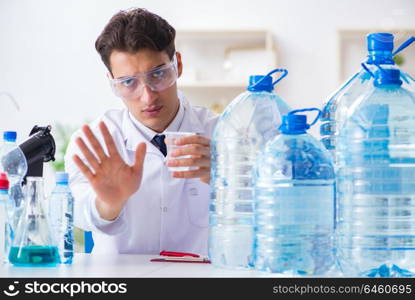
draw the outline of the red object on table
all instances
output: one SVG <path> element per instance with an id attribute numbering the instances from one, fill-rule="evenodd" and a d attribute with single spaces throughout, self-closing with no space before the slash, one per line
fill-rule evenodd
<path id="1" fill-rule="evenodd" d="M 168 251 L 162 250 L 159 255 L 164 256 L 181 257 L 185 256 L 196 257 L 200 257 L 200 255 L 191 253 L 180 252 L 176 252 Z"/>
<path id="2" fill-rule="evenodd" d="M 205 257 L 199 256 L 201 255 L 190 253 L 180 252 L 166 251 L 164 250 L 160 252 L 160 256 L 164 257 L 154 258 L 149 261 L 156 262 L 175 262 L 194 263 L 210 263 L 210 261 Z"/>

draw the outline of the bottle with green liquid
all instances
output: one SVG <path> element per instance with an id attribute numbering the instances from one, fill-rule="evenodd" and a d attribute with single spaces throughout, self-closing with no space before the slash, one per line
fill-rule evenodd
<path id="1" fill-rule="evenodd" d="M 26 193 L 26 197 L 24 205 L 24 210 L 20 218 L 12 244 L 9 255 L 9 259 L 10 263 L 16 266 L 27 266 L 31 267 L 36 266 L 54 266 L 60 263 L 59 253 L 47 216 L 43 207 L 44 200 L 43 181 L 42 177 L 27 177 Z"/>

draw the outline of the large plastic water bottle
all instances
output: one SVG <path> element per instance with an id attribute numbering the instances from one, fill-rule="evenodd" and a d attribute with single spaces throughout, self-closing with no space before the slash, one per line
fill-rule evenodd
<path id="1" fill-rule="evenodd" d="M 16 143 L 17 134 L 13 131 L 5 131 L 3 135 L 4 144 L 0 148 L 0 171 L 7 173 L 10 184 L 9 195 L 11 201 L 8 208 L 9 220 L 11 222 L 10 227 L 14 231 L 23 210 L 24 194 L 22 188 L 22 181 L 27 172 L 28 168 L 26 159 L 23 153 Z"/>
<path id="2" fill-rule="evenodd" d="M 68 173 L 60 172 L 56 172 L 56 185 L 49 200 L 49 218 L 55 239 L 58 246 L 61 263 L 68 264 L 72 263 L 74 248 L 73 222 L 74 200 L 68 184 Z"/>
<path id="3" fill-rule="evenodd" d="M 336 91 L 330 96 L 328 101 L 324 106 L 321 119 L 322 123 L 320 128 L 321 140 L 327 149 L 331 151 L 333 155 L 335 154 L 335 148 L 338 132 L 346 120 L 349 107 L 351 107 L 358 97 L 366 91 L 371 89 L 373 85 L 373 78 L 363 68 L 350 78 Z M 389 33 L 372 33 L 367 36 L 367 43 L 368 55 L 366 63 L 368 67 L 371 71 L 375 71 L 375 65 L 380 65 L 384 68 L 395 68 L 394 63 L 393 56 L 400 52 L 410 45 L 411 43 L 415 41 L 415 37 L 412 37 L 405 42 L 394 52 L 392 52 L 394 47 L 394 36 Z M 415 81 L 409 74 L 401 73 L 404 87 L 415 91 Z M 337 158 L 334 155 L 334 163 L 336 164 Z"/>
<path id="4" fill-rule="evenodd" d="M 209 255 L 212 265 L 231 268 L 245 268 L 252 265 L 253 225 L 253 186 L 252 171 L 258 151 L 262 149 L 267 141 L 279 133 L 278 126 L 281 122 L 281 115 L 286 113 L 289 109 L 285 102 L 272 92 L 276 83 L 286 76 L 287 70 L 277 69 L 264 76 L 251 76 L 247 90 L 232 101 L 220 117 L 214 131 L 211 144 L 211 182 L 212 190 L 210 210 Z M 276 72 L 282 72 L 282 76 L 274 82 L 271 75 Z"/>
<path id="5" fill-rule="evenodd" d="M 401 87 L 400 71 L 396 69 L 381 69 L 374 74 L 374 88 L 359 98 L 356 106 L 351 108 L 351 115 L 340 132 L 336 154 L 339 158 L 339 169 L 337 175 L 338 224 L 336 230 L 336 251 L 342 271 L 348 276 L 390 277 L 413 276 L 415 271 L 415 94 Z"/>
<path id="6" fill-rule="evenodd" d="M 335 176 L 331 155 L 320 142 L 306 132 L 317 120 L 320 115 L 320 110 L 316 108 L 295 110 L 284 116 L 280 129 L 281 133 L 266 144 L 264 151 L 259 155 L 255 171 L 256 182 L 255 193 L 255 268 L 262 271 L 293 275 L 306 275 L 313 276 L 326 274 L 334 265 L 333 243 L 335 210 L 334 192 Z M 307 124 L 307 117 L 296 113 L 317 110 L 318 115 L 314 122 Z"/>

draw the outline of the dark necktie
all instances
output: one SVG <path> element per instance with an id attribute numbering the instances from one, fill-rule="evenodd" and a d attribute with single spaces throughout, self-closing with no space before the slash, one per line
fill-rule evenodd
<path id="1" fill-rule="evenodd" d="M 167 149 L 164 139 L 165 141 L 165 135 L 156 135 L 151 141 L 151 143 L 157 147 L 162 153 L 165 157 L 167 154 Z"/>

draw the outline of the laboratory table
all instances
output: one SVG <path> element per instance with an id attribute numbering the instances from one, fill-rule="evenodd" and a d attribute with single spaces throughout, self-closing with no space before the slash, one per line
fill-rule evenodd
<path id="1" fill-rule="evenodd" d="M 200 263 L 164 262 L 152 262 L 149 260 L 158 256 L 154 255 L 141 255 L 123 254 L 110 256 L 98 254 L 82 254 L 75 254 L 72 265 L 60 265 L 56 267 L 17 267 L 7 264 L 1 265 L 0 270 L 0 277 L 69 277 L 76 277 L 80 278 L 93 277 L 147 277 L 151 278 L 170 277 L 260 277 L 280 277 L 274 274 L 270 274 L 253 270 L 231 270 L 214 267 L 210 264 Z"/>

